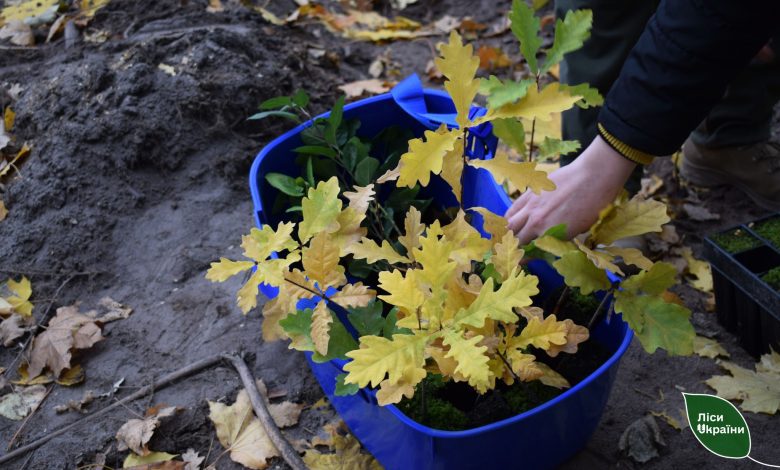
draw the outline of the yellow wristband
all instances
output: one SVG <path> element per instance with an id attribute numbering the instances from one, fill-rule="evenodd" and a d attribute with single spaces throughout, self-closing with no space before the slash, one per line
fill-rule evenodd
<path id="1" fill-rule="evenodd" d="M 624 157 L 636 163 L 646 165 L 652 162 L 655 157 L 647 153 L 634 148 L 624 143 L 610 133 L 599 122 L 598 127 L 599 135 L 614 149 Z"/>

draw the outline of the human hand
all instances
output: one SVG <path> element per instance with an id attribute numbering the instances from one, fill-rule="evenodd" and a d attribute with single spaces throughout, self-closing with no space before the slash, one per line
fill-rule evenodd
<path id="1" fill-rule="evenodd" d="M 605 142 L 600 136 L 593 141 L 574 162 L 551 173 L 550 178 L 556 185 L 556 189 L 536 195 L 529 190 L 514 202 L 505 215 L 509 222 L 509 228 L 514 231 L 522 244 L 526 244 L 541 235 L 549 228 L 562 223 L 566 224 L 569 239 L 587 230 L 597 219 L 600 211 L 613 201 L 637 164 L 623 157 Z"/>

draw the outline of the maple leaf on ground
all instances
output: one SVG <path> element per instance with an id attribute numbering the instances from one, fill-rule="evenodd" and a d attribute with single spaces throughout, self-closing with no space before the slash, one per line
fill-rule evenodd
<path id="1" fill-rule="evenodd" d="M 409 150 L 400 157 L 399 168 L 400 173 L 396 185 L 400 187 L 412 187 L 419 182 L 424 187 L 429 184 L 431 174 L 441 174 L 444 156 L 453 149 L 456 143 L 462 136 L 463 132 L 459 130 L 448 130 L 443 123 L 437 131 L 426 130 L 423 138 L 409 140 Z"/>
<path id="2" fill-rule="evenodd" d="M 151 452 L 144 456 L 140 456 L 134 453 L 130 453 L 123 462 L 123 468 L 130 470 L 181 470 L 185 468 L 184 462 L 172 461 L 178 455 L 162 452 Z"/>
<path id="3" fill-rule="evenodd" d="M 19 421 L 25 418 L 37 408 L 46 395 L 47 391 L 45 385 L 34 385 L 26 387 L 15 387 L 13 392 L 0 397 L 0 416 L 13 420 Z"/>
<path id="4" fill-rule="evenodd" d="M 719 356 L 730 357 L 730 355 L 716 340 L 701 336 L 695 335 L 693 349 L 694 353 L 702 357 L 706 357 L 714 359 Z"/>
<path id="5" fill-rule="evenodd" d="M 303 219 L 298 226 L 298 236 L 301 243 L 306 243 L 310 238 L 316 234 L 324 231 L 329 232 L 335 232 L 338 228 L 337 219 L 342 208 L 342 203 L 338 196 L 340 191 L 337 178 L 334 176 L 328 180 L 319 182 L 315 188 L 309 188 L 307 197 L 303 198 L 301 202 Z"/>
<path id="6" fill-rule="evenodd" d="M 220 443 L 229 453 L 231 460 L 252 469 L 260 470 L 266 468 L 268 459 L 279 456 L 278 451 L 266 433 L 259 419 L 254 416 L 249 397 L 244 389 L 238 395 L 235 402 L 229 406 L 221 403 L 209 401 L 209 417 L 216 429 L 218 439 Z"/>
<path id="7" fill-rule="evenodd" d="M 182 459 L 185 464 L 185 470 L 200 470 L 202 464 L 205 460 L 205 457 L 201 457 L 198 452 L 191 448 L 187 448 L 189 449 L 182 455 Z"/>
<path id="8" fill-rule="evenodd" d="M 467 127 L 469 114 L 472 103 L 479 89 L 481 79 L 474 78 L 480 62 L 480 58 L 473 55 L 473 48 L 471 44 L 463 45 L 461 38 L 455 30 L 450 33 L 449 42 L 440 46 L 441 56 L 434 61 L 437 67 L 448 80 L 445 83 L 445 88 L 451 96 L 457 112 L 456 121 L 460 129 Z"/>
<path id="9" fill-rule="evenodd" d="M 0 340 L 5 347 L 12 345 L 15 340 L 25 334 L 32 327 L 36 325 L 33 316 L 25 317 L 15 314 L 7 318 L 3 319 L 0 325 Z"/>
<path id="10" fill-rule="evenodd" d="M 745 411 L 756 413 L 765 413 L 775 415 L 780 408 L 780 355 L 774 352 L 761 356 L 761 362 L 757 363 L 755 372 L 730 362 L 718 361 L 719 365 L 729 371 L 731 375 L 714 376 L 704 382 L 715 390 L 717 395 L 725 399 L 741 401 L 740 408 Z"/>
<path id="11" fill-rule="evenodd" d="M 59 307 L 55 317 L 51 319 L 45 331 L 37 336 L 33 341 L 28 370 L 30 377 L 36 377 L 47 367 L 53 372 L 55 376 L 59 376 L 62 371 L 71 367 L 72 350 L 89 348 L 95 343 L 103 339 L 99 328 L 95 323 L 95 318 L 79 313 L 77 306 Z"/>
<path id="12" fill-rule="evenodd" d="M 521 192 L 531 189 L 535 194 L 539 194 L 543 191 L 551 191 L 556 188 L 555 184 L 549 179 L 546 172 L 542 171 L 536 170 L 536 162 L 514 162 L 509 160 L 508 155 L 504 152 L 498 152 L 494 158 L 486 160 L 478 159 L 472 159 L 467 162 L 471 167 L 486 169 L 492 174 L 498 184 L 504 184 L 507 180 Z"/>
<path id="13" fill-rule="evenodd" d="M 29 300 L 32 294 L 31 282 L 24 276 L 18 282 L 10 278 L 6 281 L 5 286 L 10 295 L 4 297 L 0 297 L 0 315 L 9 315 L 15 312 L 23 317 L 31 316 L 34 306 Z"/>
<path id="14" fill-rule="evenodd" d="M 324 453 L 320 452 L 315 449 L 310 449 L 306 451 L 303 457 L 304 463 L 312 470 L 332 470 L 336 469 L 351 470 L 381 470 L 382 466 L 369 454 L 361 452 L 361 447 L 359 442 L 350 434 L 342 436 L 333 431 L 332 437 L 328 443 L 333 453 Z"/>
<path id="15" fill-rule="evenodd" d="M 152 437 L 155 430 L 159 424 L 161 419 L 172 416 L 176 411 L 176 407 L 166 407 L 158 410 L 154 410 L 152 414 L 141 419 L 131 419 L 122 425 L 116 434 L 116 438 L 119 442 L 117 446 L 117 450 L 122 451 L 129 449 L 134 453 L 140 456 L 146 456 L 150 454 L 147 444 Z"/>

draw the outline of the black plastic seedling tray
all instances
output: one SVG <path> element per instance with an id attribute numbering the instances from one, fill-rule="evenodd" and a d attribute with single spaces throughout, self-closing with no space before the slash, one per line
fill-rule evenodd
<path id="1" fill-rule="evenodd" d="M 718 322 L 731 332 L 739 336 L 741 344 L 747 352 L 756 357 L 769 351 L 771 346 L 775 351 L 780 350 L 780 291 L 761 278 L 770 270 L 780 265 L 780 244 L 774 244 L 754 230 L 762 223 L 780 217 L 779 213 L 774 215 L 732 228 L 705 238 L 705 255 L 712 266 L 714 289 Z M 754 238 L 751 243 L 756 245 L 731 254 L 714 240 L 721 234 L 731 234 L 737 229 L 745 236 Z"/>

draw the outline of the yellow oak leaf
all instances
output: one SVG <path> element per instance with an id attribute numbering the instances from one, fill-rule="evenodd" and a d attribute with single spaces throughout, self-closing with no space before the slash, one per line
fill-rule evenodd
<path id="1" fill-rule="evenodd" d="M 280 285 L 279 295 L 276 298 L 282 302 L 281 307 L 289 312 L 294 311 L 299 300 L 304 299 L 309 299 L 316 295 L 319 291 L 312 280 L 307 277 L 306 274 L 298 269 L 294 269 L 285 274 L 285 282 Z"/>
<path id="2" fill-rule="evenodd" d="M 495 157 L 487 160 L 477 159 L 472 159 L 468 160 L 468 164 L 473 167 L 485 169 L 491 173 L 498 184 L 504 184 L 507 180 L 521 192 L 525 192 L 529 189 L 538 195 L 543 191 L 551 191 L 556 188 L 555 184 L 549 178 L 546 172 L 536 170 L 536 162 L 513 162 L 509 160 L 508 155 L 504 152 L 497 152 Z"/>
<path id="3" fill-rule="evenodd" d="M 568 329 L 566 323 L 557 321 L 556 315 L 550 315 L 542 320 L 536 318 L 532 318 L 521 332 L 517 340 L 517 346 L 521 348 L 525 348 L 529 346 L 533 346 L 537 348 L 547 350 L 551 345 L 565 345 L 567 342 L 566 336 Z"/>
<path id="4" fill-rule="evenodd" d="M 446 152 L 443 158 L 441 176 L 449 185 L 458 202 L 461 203 L 462 187 L 461 181 L 464 165 L 463 150 L 457 141 L 454 146 L 453 150 Z"/>
<path id="5" fill-rule="evenodd" d="M 497 272 L 501 275 L 502 279 L 506 279 L 514 270 L 518 269 L 521 260 L 524 254 L 523 250 L 519 248 L 519 242 L 512 232 L 506 232 L 500 242 L 495 244 L 493 248 L 493 255 L 490 261 L 494 266 Z"/>
<path id="6" fill-rule="evenodd" d="M 614 263 L 614 259 L 611 254 L 596 250 L 592 250 L 575 238 L 574 242 L 578 249 L 598 268 L 604 270 L 608 270 L 623 276 L 624 274 L 620 268 Z"/>
<path id="7" fill-rule="evenodd" d="M 243 236 L 241 245 L 244 250 L 244 255 L 258 262 L 265 261 L 272 253 L 284 250 L 294 250 L 298 245 L 292 237 L 292 232 L 294 227 L 294 223 L 280 223 L 276 230 L 268 225 L 264 225 L 262 229 L 252 228 L 249 235 Z"/>
<path id="8" fill-rule="evenodd" d="M 479 335 L 466 339 L 461 332 L 451 330 L 444 334 L 443 339 L 445 345 L 449 346 L 449 350 L 446 356 L 454 359 L 458 364 L 455 371 L 467 378 L 469 384 L 473 387 L 480 393 L 485 393 L 490 385 L 489 380 L 490 370 L 488 366 L 489 357 L 485 353 L 488 347 L 477 345 L 482 341 L 483 337 Z"/>
<path id="9" fill-rule="evenodd" d="M 217 262 L 212 262 L 206 276 L 207 279 L 213 282 L 223 282 L 235 275 L 255 267 L 255 262 L 251 261 L 233 261 L 223 257 Z"/>
<path id="10" fill-rule="evenodd" d="M 256 270 L 239 290 L 237 294 L 237 299 L 238 305 L 244 314 L 248 313 L 252 308 L 256 307 L 257 303 L 258 286 L 262 283 L 266 283 L 273 286 L 280 287 L 285 281 L 285 275 L 288 271 L 289 266 L 300 259 L 299 253 L 295 252 L 282 259 L 271 259 L 258 264 Z"/>
<path id="11" fill-rule="evenodd" d="M 339 229 L 331 234 L 333 241 L 340 249 L 340 255 L 346 255 L 344 248 L 351 244 L 358 243 L 362 237 L 366 236 L 368 232 L 366 228 L 360 226 L 365 217 L 365 213 L 360 213 L 350 206 L 341 211 L 337 219 L 339 225 Z"/>
<path id="12" fill-rule="evenodd" d="M 397 403 L 401 401 L 403 397 L 412 398 L 415 391 L 415 386 L 425 378 L 428 373 L 423 369 L 414 368 L 405 370 L 402 378 L 394 384 L 388 379 L 382 381 L 376 394 L 377 401 L 380 406 Z"/>
<path id="13" fill-rule="evenodd" d="M 422 334 L 412 335 L 394 334 L 391 340 L 383 337 L 375 336 L 364 336 L 360 338 L 360 348 L 345 354 L 353 360 L 344 365 L 344 370 L 348 373 L 343 382 L 350 384 L 356 384 L 362 388 L 368 385 L 377 386 L 387 377 L 389 384 L 396 384 L 405 377 L 419 375 L 412 370 L 416 369 L 424 371 L 425 360 L 424 353 L 426 342 L 430 339 L 430 335 Z"/>
<path id="14" fill-rule="evenodd" d="M 363 237 L 360 243 L 349 245 L 345 249 L 346 254 L 352 254 L 355 259 L 365 259 L 369 263 L 375 263 L 379 260 L 385 260 L 392 264 L 399 263 L 411 263 L 410 259 L 397 253 L 387 240 L 382 240 L 381 246 L 369 238 Z"/>
<path id="15" fill-rule="evenodd" d="M 217 436 L 220 443 L 229 453 L 231 460 L 252 469 L 266 469 L 268 459 L 279 456 L 279 452 L 267 435 L 261 422 L 254 415 L 248 394 L 243 390 L 238 395 L 235 403 L 229 406 L 218 402 L 209 402 L 209 417 L 216 429 Z"/>
<path id="16" fill-rule="evenodd" d="M 559 239 L 550 235 L 545 235 L 540 237 L 533 242 L 536 247 L 540 249 L 556 256 L 561 257 L 568 252 L 577 250 L 577 246 L 572 242 Z"/>
<path id="17" fill-rule="evenodd" d="M 383 271 L 379 272 L 379 287 L 390 295 L 379 295 L 380 299 L 394 306 L 398 307 L 404 316 L 416 315 L 418 310 L 425 301 L 425 297 L 421 289 L 418 288 L 418 280 L 417 282 L 418 271 L 413 269 L 408 269 L 405 275 L 401 271 L 395 270 L 391 272 Z"/>
<path id="18" fill-rule="evenodd" d="M 661 295 L 676 282 L 677 269 L 669 263 L 663 262 L 657 262 L 652 265 L 650 269 L 631 276 L 624 280 L 621 284 L 622 289 L 628 292 L 635 294 L 643 293 L 653 295 Z"/>
<path id="19" fill-rule="evenodd" d="M 459 325 L 481 328 L 487 319 L 510 323 L 517 321 L 518 317 L 513 311 L 514 308 L 524 307 L 532 304 L 531 297 L 539 293 L 537 286 L 539 280 L 534 276 L 526 275 L 523 271 L 515 270 L 504 281 L 498 291 L 493 291 L 493 279 L 489 278 L 483 286 L 477 298 L 467 309 L 463 309 L 455 315 L 454 322 Z"/>
<path id="20" fill-rule="evenodd" d="M 325 232 L 320 232 L 311 239 L 308 247 L 305 247 L 302 252 L 302 262 L 305 274 L 312 280 L 318 283 L 320 289 L 324 291 L 329 287 L 338 287 L 346 283 L 344 267 L 339 264 L 340 260 L 340 250 L 329 234 Z"/>
<path id="21" fill-rule="evenodd" d="M 22 276 L 21 280 L 18 282 L 10 278 L 6 282 L 6 286 L 12 295 L 9 296 L 4 299 L 11 307 L 13 311 L 24 317 L 31 316 L 34 306 L 29 300 L 32 294 L 31 282 L 26 277 Z"/>
<path id="22" fill-rule="evenodd" d="M 552 263 L 554 268 L 563 276 L 567 285 L 579 288 L 582 294 L 587 295 L 594 291 L 603 290 L 607 290 L 611 285 L 606 272 L 594 266 L 585 254 L 580 251 L 571 251 L 562 255 L 559 259 Z"/>
<path id="23" fill-rule="evenodd" d="M 653 262 L 646 257 L 644 255 L 641 250 L 634 248 L 628 248 L 612 246 L 604 247 L 604 251 L 605 251 L 611 254 L 615 257 L 620 257 L 625 264 L 636 266 L 643 270 L 648 270 L 652 268 Z"/>
<path id="24" fill-rule="evenodd" d="M 330 326 L 333 320 L 332 316 L 324 301 L 320 301 L 315 308 L 312 315 L 311 332 L 310 336 L 314 345 L 315 351 L 323 355 L 327 355 L 328 351 L 328 346 L 330 338 Z"/>
<path id="25" fill-rule="evenodd" d="M 545 385 L 557 388 L 569 388 L 570 384 L 567 379 L 544 363 L 537 361 L 536 365 L 543 374 L 537 379 Z"/>
<path id="26" fill-rule="evenodd" d="M 561 352 L 572 354 L 577 352 L 579 344 L 585 341 L 589 338 L 589 332 L 587 328 L 583 326 L 575 324 L 571 319 L 566 319 L 562 321 L 565 327 L 566 343 L 558 345 L 560 344 L 551 343 L 546 350 L 547 354 L 551 357 L 555 357 Z"/>
<path id="27" fill-rule="evenodd" d="M 370 303 L 376 296 L 376 292 L 359 282 L 354 284 L 348 284 L 344 286 L 335 294 L 330 299 L 342 307 L 364 307 Z"/>
<path id="28" fill-rule="evenodd" d="M 461 272 L 470 270 L 472 261 L 482 261 L 484 257 L 490 250 L 492 245 L 491 241 L 484 238 L 481 235 L 474 227 L 465 220 L 465 214 L 463 210 L 459 210 L 458 214 L 451 223 L 442 228 L 445 238 L 449 243 L 451 251 L 449 257 L 457 263 L 457 267 Z"/>
<path id="29" fill-rule="evenodd" d="M 419 247 L 420 243 L 420 237 L 425 229 L 425 225 L 421 223 L 421 212 L 413 206 L 411 206 L 406 214 L 404 222 L 404 235 L 399 237 L 398 240 L 407 250 L 407 256 L 414 259 L 413 250 Z"/>
<path id="30" fill-rule="evenodd" d="M 263 276 L 261 272 L 255 271 L 250 277 L 245 284 L 241 287 L 237 293 L 237 303 L 243 314 L 247 314 L 252 309 L 257 306 L 257 297 L 259 286 L 263 281 Z"/>
<path id="31" fill-rule="evenodd" d="M 453 149 L 455 144 L 462 134 L 461 130 L 447 130 L 446 125 L 442 124 L 438 131 L 425 131 L 424 138 L 409 140 L 409 151 L 402 155 L 399 163 L 400 175 L 396 184 L 400 187 L 413 187 L 418 181 L 423 188 L 429 184 L 431 174 L 437 174 L 441 173 L 444 155 Z"/>
<path id="32" fill-rule="evenodd" d="M 450 34 L 449 42 L 440 46 L 441 57 L 434 60 L 435 64 L 439 71 L 448 79 L 445 83 L 445 88 L 452 98 L 457 112 L 456 121 L 460 129 L 467 127 L 471 105 L 479 89 L 481 80 L 474 77 L 480 62 L 479 57 L 473 55 L 473 48 L 471 44 L 463 45 L 461 38 L 454 29 Z"/>
<path id="33" fill-rule="evenodd" d="M 451 357 L 447 356 L 448 351 L 444 350 L 440 340 L 435 341 L 426 348 L 426 354 L 433 358 L 436 368 L 441 375 L 454 378 L 455 380 L 462 381 L 466 381 L 465 377 L 461 377 L 455 372 L 458 365 L 457 361 Z"/>
<path id="34" fill-rule="evenodd" d="M 400 176 L 400 169 L 397 167 L 387 171 L 376 180 L 377 184 L 382 184 L 391 181 L 397 180 Z"/>
<path id="35" fill-rule="evenodd" d="M 522 381 L 526 382 L 538 379 L 543 374 L 536 359 L 532 354 L 523 353 L 522 350 L 513 345 L 506 350 L 507 359 L 510 363 L 513 371 L 518 377 Z"/>
<path id="36" fill-rule="evenodd" d="M 740 409 L 755 413 L 765 413 L 773 415 L 780 409 L 780 373 L 770 370 L 753 371 L 739 366 L 730 362 L 718 361 L 719 365 L 729 371 L 731 375 L 714 376 L 704 382 L 715 390 L 717 395 L 727 400 L 741 400 Z"/>
<path id="37" fill-rule="evenodd" d="M 273 341 L 283 339 L 286 337 L 284 330 L 278 323 L 289 314 L 289 311 L 283 308 L 283 301 L 280 301 L 279 296 L 266 302 L 263 307 L 262 337 L 264 341 Z"/>
<path id="38" fill-rule="evenodd" d="M 554 82 L 548 85 L 539 92 L 536 87 L 530 87 L 524 97 L 515 103 L 510 103 L 489 111 L 485 116 L 475 119 L 469 126 L 475 126 L 495 119 L 518 118 L 531 120 L 550 121 L 556 114 L 571 108 L 582 96 L 570 94 L 568 90 L 560 90 L 560 83 Z"/>
<path id="39" fill-rule="evenodd" d="M 657 348 L 663 348 L 671 355 L 689 355 L 693 353 L 695 332 L 690 322 L 691 310 L 674 303 L 668 303 L 661 297 L 653 295 L 636 295 L 627 289 L 615 292 L 614 311 L 621 314 L 624 320 L 629 324 L 645 350 L 649 353 L 653 353 Z"/>
<path id="40" fill-rule="evenodd" d="M 483 217 L 483 230 L 491 235 L 491 242 L 496 243 L 503 238 L 506 233 L 509 232 L 508 225 L 508 221 L 503 217 L 494 213 L 486 208 L 478 207 L 473 207 L 469 209 L 477 212 Z"/>
<path id="41" fill-rule="evenodd" d="M 591 230 L 591 236 L 595 244 L 603 244 L 607 245 L 624 238 L 651 232 L 662 232 L 662 226 L 670 221 L 665 203 L 653 200 L 646 200 L 637 195 L 627 202 L 616 206 L 606 214 L 605 218 L 596 224 Z"/>
<path id="42" fill-rule="evenodd" d="M 301 202 L 303 219 L 298 226 L 298 236 L 301 243 L 305 243 L 316 234 L 322 232 L 333 232 L 339 229 L 337 220 L 342 208 L 342 203 L 338 196 L 340 191 L 337 178 L 334 176 L 328 180 L 319 182 L 315 188 L 309 188 L 307 197 L 303 198 Z"/>
<path id="43" fill-rule="evenodd" d="M 374 184 L 370 184 L 364 187 L 358 186 L 354 186 L 354 191 L 347 191 L 342 194 L 349 200 L 348 208 L 349 207 L 361 214 L 365 214 L 369 206 L 370 202 L 374 200 Z"/>
<path id="44" fill-rule="evenodd" d="M 452 252 L 452 244 L 445 238 L 440 238 L 436 236 L 426 236 L 420 238 L 420 247 L 413 250 L 415 260 L 422 266 L 421 270 L 416 271 L 418 275 L 418 279 L 428 284 L 431 289 L 441 289 L 453 274 L 457 264 L 449 260 Z"/>

